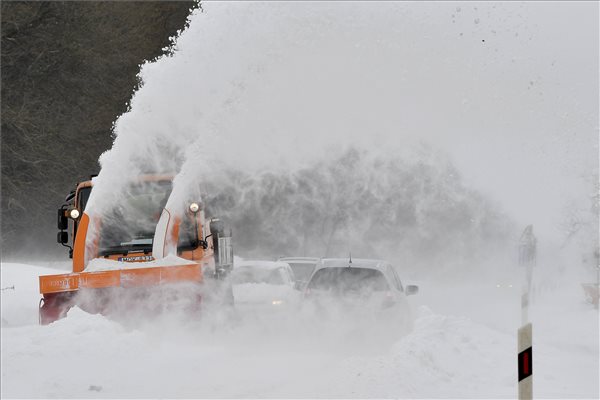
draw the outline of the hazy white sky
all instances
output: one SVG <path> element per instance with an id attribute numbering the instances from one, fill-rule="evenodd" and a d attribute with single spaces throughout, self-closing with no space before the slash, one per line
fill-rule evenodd
<path id="1" fill-rule="evenodd" d="M 535 223 L 539 230 L 556 236 L 563 207 L 573 198 L 589 208 L 591 174 L 598 166 L 599 6 L 597 2 L 484 2 L 378 2 L 266 2 L 203 2 L 204 12 L 192 15 L 190 28 L 179 37 L 175 56 L 144 65 L 141 75 L 146 85 L 133 98 L 132 111 L 120 117 L 115 129 L 121 140 L 141 134 L 149 147 L 167 137 L 187 152 L 186 163 L 199 171 L 218 155 L 227 161 L 243 167 L 297 165 L 322 156 L 333 147 L 354 145 L 382 152 L 406 152 L 415 142 L 424 141 L 447 151 L 469 185 L 489 195 L 521 224 Z"/>

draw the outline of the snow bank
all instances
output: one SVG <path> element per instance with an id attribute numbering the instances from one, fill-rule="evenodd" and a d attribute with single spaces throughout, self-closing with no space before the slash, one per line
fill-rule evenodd
<path id="1" fill-rule="evenodd" d="M 2 326 L 2 397 L 51 398 L 262 398 L 321 397 L 370 398 L 376 397 L 479 398 L 514 398 L 516 394 L 516 332 L 512 328 L 498 329 L 491 322 L 497 314 L 484 315 L 489 302 L 473 300 L 482 292 L 478 289 L 469 292 L 467 284 L 459 291 L 437 283 L 420 282 L 422 294 L 409 298 L 414 304 L 427 303 L 417 307 L 413 330 L 406 333 L 344 315 L 334 320 L 321 320 L 308 313 L 263 313 L 259 309 L 230 313 L 216 309 L 195 319 L 181 319 L 166 315 L 128 327 L 101 316 L 87 314 L 77 308 L 71 310 L 67 318 L 46 326 L 37 326 L 37 317 L 18 326 L 8 317 L 9 324 Z M 598 398 L 598 314 L 566 287 L 562 293 L 539 294 L 533 307 L 535 365 L 534 388 L 537 398 Z M 49 270 L 33 266 L 2 264 L 3 282 L 14 283 L 18 301 L 4 302 L 7 291 L 3 291 L 2 316 L 18 315 L 31 308 L 32 301 L 36 305 L 37 274 Z M 490 302 L 500 299 L 503 294 L 490 297 Z"/>
<path id="2" fill-rule="evenodd" d="M 341 390 L 351 397 L 387 398 L 391 397 L 460 398 L 487 398 L 514 397 L 516 376 L 513 350 L 516 345 L 514 338 L 492 330 L 463 317 L 442 316 L 434 313 L 427 307 L 420 307 L 413 332 L 392 345 L 387 354 L 372 356 L 354 356 L 344 360 L 329 388 L 324 388 L 330 397 Z"/>
<path id="3" fill-rule="evenodd" d="M 2 327 L 38 324 L 38 315 L 39 301 L 41 297 L 39 290 L 39 276 L 66 273 L 65 269 L 60 269 L 16 263 L 9 263 L 4 262 L 0 263 L 1 281 L 1 319 Z"/>

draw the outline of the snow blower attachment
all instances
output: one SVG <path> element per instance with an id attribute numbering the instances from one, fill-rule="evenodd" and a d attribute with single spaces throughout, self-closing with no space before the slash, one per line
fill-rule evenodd
<path id="1" fill-rule="evenodd" d="M 230 286 L 224 279 L 233 267 L 233 253 L 230 234 L 226 235 L 223 223 L 216 218 L 206 222 L 202 202 L 190 202 L 182 216 L 164 207 L 171 192 L 172 177 L 145 176 L 131 186 L 127 199 L 113 210 L 102 215 L 88 215 L 84 210 L 92 188 L 92 181 L 81 182 L 75 191 L 68 195 L 65 203 L 58 211 L 58 243 L 70 249 L 69 254 L 73 261 L 72 273 L 39 276 L 39 285 L 42 296 L 39 307 L 40 324 L 45 325 L 64 317 L 72 306 L 77 306 L 90 313 L 110 314 L 116 310 L 122 311 L 140 305 L 153 312 L 161 310 L 178 297 L 177 302 L 187 304 L 186 309 L 197 310 L 201 302 L 216 292 L 224 295 L 227 303 L 232 303 L 233 299 Z"/>

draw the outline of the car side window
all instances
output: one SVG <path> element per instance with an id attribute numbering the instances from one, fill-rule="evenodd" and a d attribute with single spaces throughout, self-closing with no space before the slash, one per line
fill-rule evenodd
<path id="1" fill-rule="evenodd" d="M 396 273 L 395 269 L 390 265 L 387 266 L 388 272 L 392 277 L 392 278 L 394 285 L 398 290 L 403 291 L 404 291 L 400 280 Z"/>
<path id="2" fill-rule="evenodd" d="M 280 268 L 279 270 L 283 281 L 286 284 L 290 284 L 291 282 L 290 273 L 288 269 L 286 268 Z"/>

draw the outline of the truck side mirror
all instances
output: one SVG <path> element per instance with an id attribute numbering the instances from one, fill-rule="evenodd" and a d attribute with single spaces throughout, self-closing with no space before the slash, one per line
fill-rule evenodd
<path id="1" fill-rule="evenodd" d="M 68 218 L 66 217 L 64 208 L 60 208 L 59 210 L 58 208 L 58 214 L 57 225 L 58 229 L 62 231 L 68 229 Z"/>
<path id="2" fill-rule="evenodd" d="M 64 231 L 60 231 L 62 232 L 58 232 L 57 237 L 57 242 L 60 244 L 64 244 L 68 243 L 68 233 Z"/>

